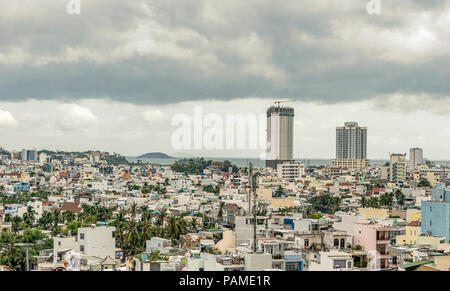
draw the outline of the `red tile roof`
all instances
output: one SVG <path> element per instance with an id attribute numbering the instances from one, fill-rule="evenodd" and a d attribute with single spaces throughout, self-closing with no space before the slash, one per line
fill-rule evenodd
<path id="1" fill-rule="evenodd" d="M 409 226 L 418 227 L 419 225 L 419 221 L 413 221 L 406 226 Z"/>

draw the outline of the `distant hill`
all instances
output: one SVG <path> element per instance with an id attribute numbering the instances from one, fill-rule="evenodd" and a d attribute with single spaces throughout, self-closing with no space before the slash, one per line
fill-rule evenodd
<path id="1" fill-rule="evenodd" d="M 163 153 L 158 152 L 155 152 L 151 153 L 147 153 L 142 155 L 136 158 L 147 159 L 174 159 L 174 157 L 168 155 Z"/>

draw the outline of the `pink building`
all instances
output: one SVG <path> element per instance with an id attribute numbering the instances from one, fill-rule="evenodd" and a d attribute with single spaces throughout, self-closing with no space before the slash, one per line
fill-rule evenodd
<path id="1" fill-rule="evenodd" d="M 379 257 L 380 261 L 379 266 L 382 269 L 386 269 L 392 267 L 392 258 L 389 254 L 388 247 L 392 240 L 394 240 L 397 235 L 401 234 L 402 231 L 397 227 L 385 226 L 375 223 L 364 223 L 355 223 L 354 232 L 354 246 L 358 245 L 362 247 L 363 251 L 366 253 L 370 251 L 376 251 L 379 253 Z"/>

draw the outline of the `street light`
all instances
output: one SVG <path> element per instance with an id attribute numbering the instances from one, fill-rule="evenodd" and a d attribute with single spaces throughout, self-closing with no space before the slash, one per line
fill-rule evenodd
<path id="1" fill-rule="evenodd" d="M 29 248 L 35 245 L 31 243 L 17 243 L 16 246 L 22 247 L 26 249 L 26 271 L 29 271 Z"/>

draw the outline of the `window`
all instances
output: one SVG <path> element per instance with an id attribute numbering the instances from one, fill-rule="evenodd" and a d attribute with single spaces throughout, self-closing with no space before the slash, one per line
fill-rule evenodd
<path id="1" fill-rule="evenodd" d="M 346 268 L 346 260 L 334 260 L 334 264 L 333 265 L 334 269 L 337 269 Z"/>
<path id="2" fill-rule="evenodd" d="M 80 233 L 80 240 L 84 240 L 85 238 L 84 233 Z"/>
<path id="3" fill-rule="evenodd" d="M 337 247 L 339 246 L 339 241 L 340 240 L 336 239 L 334 241 L 334 246 Z"/>
<path id="4" fill-rule="evenodd" d="M 285 267 L 286 271 L 298 271 L 299 269 L 299 263 L 295 262 L 295 263 L 293 262 L 289 262 L 288 264 L 287 262 Z"/>
<path id="5" fill-rule="evenodd" d="M 84 245 L 80 245 L 80 252 L 84 252 Z"/>
<path id="6" fill-rule="evenodd" d="M 305 247 L 308 247 L 309 245 L 309 239 L 305 239 L 304 244 Z"/>
<path id="7" fill-rule="evenodd" d="M 58 246 L 61 246 L 61 241 L 58 241 Z"/>
<path id="8" fill-rule="evenodd" d="M 340 241 L 340 246 L 341 248 L 345 248 L 345 239 L 342 238 Z"/>

